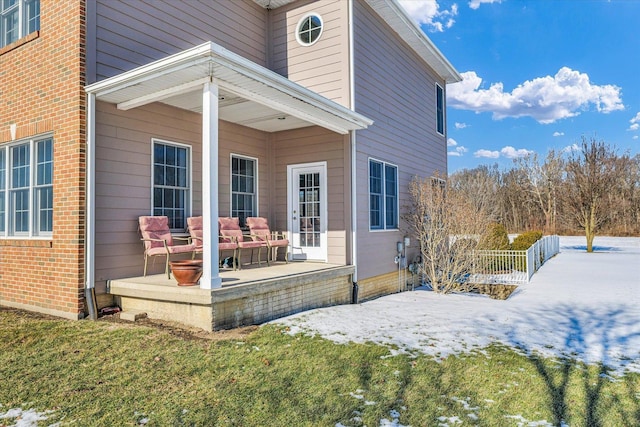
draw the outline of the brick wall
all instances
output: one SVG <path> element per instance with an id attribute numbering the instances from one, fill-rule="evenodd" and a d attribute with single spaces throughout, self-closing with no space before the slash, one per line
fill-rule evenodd
<path id="1" fill-rule="evenodd" d="M 381 275 L 380 275 L 365 279 L 358 280 L 358 286 L 359 290 L 358 295 L 358 300 L 363 301 L 384 295 L 399 292 L 401 286 L 398 277 L 398 271 Z M 405 290 L 404 286 L 401 290 Z"/>
<path id="2" fill-rule="evenodd" d="M 54 207 L 53 238 L 35 240 L 11 238 L 0 238 L 0 304 L 34 310 L 71 318 L 83 317 L 85 178 L 85 97 L 83 89 L 85 78 L 85 0 L 41 0 L 40 30 L 0 50 L 0 146 L 21 139 L 49 133 L 54 137 Z"/>
<path id="3" fill-rule="evenodd" d="M 243 298 L 236 298 L 219 302 L 214 299 L 212 306 L 213 316 L 213 329 L 216 330 L 233 328 L 245 325 L 259 324 L 299 312 L 315 308 L 350 303 L 352 286 L 349 274 L 325 279 L 305 281 L 294 286 L 253 293 Z"/>

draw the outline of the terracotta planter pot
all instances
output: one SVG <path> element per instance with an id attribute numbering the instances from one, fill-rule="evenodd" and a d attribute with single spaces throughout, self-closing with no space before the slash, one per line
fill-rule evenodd
<path id="1" fill-rule="evenodd" d="M 171 271 L 179 286 L 190 286 L 197 285 L 199 280 L 202 275 L 202 260 L 183 260 L 179 261 L 170 261 Z"/>

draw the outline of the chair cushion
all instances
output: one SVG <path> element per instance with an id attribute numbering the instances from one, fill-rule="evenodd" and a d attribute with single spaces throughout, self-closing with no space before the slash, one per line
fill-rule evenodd
<path id="1" fill-rule="evenodd" d="M 187 218 L 188 230 L 193 242 L 197 247 L 201 247 L 203 244 L 202 238 L 203 236 L 203 219 L 201 215 L 196 217 L 191 217 Z"/>
<path id="2" fill-rule="evenodd" d="M 268 242 L 270 247 L 282 247 L 290 245 L 288 239 L 269 239 Z"/>
<path id="3" fill-rule="evenodd" d="M 234 242 L 221 242 L 218 244 L 219 250 L 233 250 L 237 249 L 238 245 Z"/>
<path id="4" fill-rule="evenodd" d="M 238 247 L 241 248 L 253 248 L 266 247 L 266 242 L 262 241 L 243 240 L 245 241 L 239 241 L 238 243 Z"/>
<path id="5" fill-rule="evenodd" d="M 167 245 L 172 246 L 174 243 L 169 229 L 167 216 L 139 216 L 139 227 L 143 239 L 158 239 L 166 241 Z M 164 248 L 164 245 L 162 241 L 153 241 L 145 240 L 144 244 L 147 251 L 152 248 Z"/>

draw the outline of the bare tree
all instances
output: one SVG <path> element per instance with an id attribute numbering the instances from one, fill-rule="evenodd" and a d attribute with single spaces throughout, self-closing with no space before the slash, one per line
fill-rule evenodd
<path id="1" fill-rule="evenodd" d="M 550 150 L 547 154 L 546 158 L 544 162 L 539 161 L 537 154 L 533 154 L 517 160 L 516 164 L 526 178 L 526 189 L 544 216 L 544 230 L 549 233 L 555 233 L 558 207 L 557 202 L 558 189 L 562 181 L 563 167 L 563 159 L 556 151 Z"/>
<path id="2" fill-rule="evenodd" d="M 457 289 L 464 289 L 473 261 L 472 252 L 478 245 L 477 237 L 486 230 L 489 220 L 486 204 L 476 203 L 461 192 L 449 190 L 446 182 L 438 178 L 415 178 L 408 187 L 413 201 L 404 218 L 410 227 L 411 233 L 419 240 L 422 259 L 421 271 L 435 292 L 447 293 Z"/>
<path id="3" fill-rule="evenodd" d="M 610 217 L 611 211 L 607 206 L 610 192 L 615 189 L 619 179 L 619 171 L 617 167 L 617 155 L 614 149 L 602 141 L 596 141 L 594 137 L 589 141 L 583 136 L 580 150 L 571 154 L 566 164 L 566 180 L 563 191 L 563 198 L 565 213 L 578 227 L 584 230 L 587 242 L 587 252 L 593 252 L 593 241 L 597 233 Z"/>

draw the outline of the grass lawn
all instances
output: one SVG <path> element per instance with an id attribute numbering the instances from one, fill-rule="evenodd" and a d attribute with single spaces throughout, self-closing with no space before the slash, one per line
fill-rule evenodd
<path id="1" fill-rule="evenodd" d="M 159 426 L 360 426 L 401 425 L 405 426 L 472 425 L 491 426 L 558 425 L 563 421 L 572 426 L 640 426 L 640 374 L 611 378 L 601 366 L 584 366 L 571 361 L 527 357 L 497 345 L 475 353 L 449 357 L 438 362 L 429 357 L 389 356 L 389 348 L 373 345 L 338 345 L 319 338 L 292 336 L 274 325 L 229 333 L 193 334 L 149 323 L 132 325 L 110 321 L 67 321 L 0 307 L 0 418 L 0 426 L 16 424 L 17 419 L 6 416 L 30 409 L 44 418 L 38 425 L 117 426 L 136 425 Z"/>

